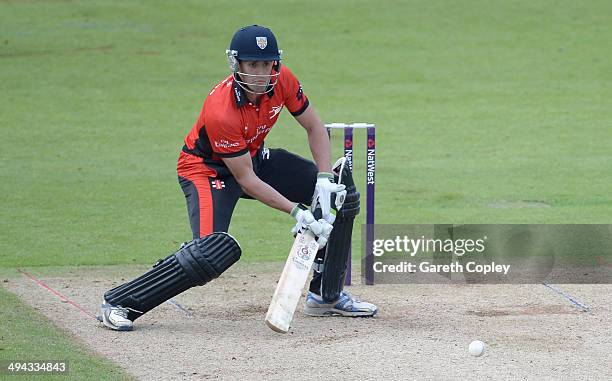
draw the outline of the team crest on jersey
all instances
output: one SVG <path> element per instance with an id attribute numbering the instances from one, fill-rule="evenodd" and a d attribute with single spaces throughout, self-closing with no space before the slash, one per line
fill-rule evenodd
<path id="1" fill-rule="evenodd" d="M 224 181 L 223 181 L 216 179 L 212 181 L 212 187 L 215 189 L 221 190 L 222 189 L 225 187 Z"/>
<path id="2" fill-rule="evenodd" d="M 267 37 L 256 37 L 256 42 L 258 47 L 263 50 L 264 49 L 266 48 L 267 44 Z"/>

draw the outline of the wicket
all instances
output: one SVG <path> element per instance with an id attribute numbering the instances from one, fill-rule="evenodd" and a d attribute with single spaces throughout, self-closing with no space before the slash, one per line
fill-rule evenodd
<path id="1" fill-rule="evenodd" d="M 367 285 L 374 285 L 373 258 L 373 249 L 372 244 L 374 237 L 375 205 L 375 162 L 376 158 L 375 139 L 375 125 L 367 123 L 354 123 L 350 124 L 342 123 L 324 124 L 331 138 L 331 129 L 344 129 L 344 155 L 352 172 L 353 169 L 353 129 L 365 129 L 367 134 L 366 153 L 366 175 L 365 179 L 366 185 L 366 237 L 365 242 L 366 246 L 365 251 L 365 274 L 361 274 Z M 351 284 L 351 254 L 348 259 L 347 273 L 345 282 L 346 286 Z"/>

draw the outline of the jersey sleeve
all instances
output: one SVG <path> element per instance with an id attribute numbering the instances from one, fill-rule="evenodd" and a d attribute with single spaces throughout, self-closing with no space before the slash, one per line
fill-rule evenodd
<path id="1" fill-rule="evenodd" d="M 300 83 L 293 73 L 285 66 L 281 66 L 281 80 L 284 86 L 285 104 L 290 113 L 294 116 L 299 116 L 308 108 L 309 104 L 308 99 L 304 93 Z"/>
<path id="2" fill-rule="evenodd" d="M 243 135 L 241 125 L 236 121 L 229 120 L 225 118 L 213 117 L 215 118 L 207 118 L 205 127 L 212 150 L 218 157 L 234 157 L 243 155 L 249 151 Z"/>

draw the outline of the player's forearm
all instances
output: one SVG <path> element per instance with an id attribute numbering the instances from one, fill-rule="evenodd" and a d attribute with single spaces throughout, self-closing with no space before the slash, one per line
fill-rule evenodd
<path id="1" fill-rule="evenodd" d="M 320 128 L 313 128 L 308 131 L 308 138 L 310 149 L 312 153 L 314 161 L 321 172 L 331 172 L 330 155 L 330 145 L 328 136 L 324 126 L 321 124 Z"/>
<path id="2" fill-rule="evenodd" d="M 330 148 L 329 137 L 323 123 L 316 112 L 312 103 L 303 113 L 295 118 L 307 131 L 309 144 L 315 163 L 321 172 L 331 172 L 330 153 Z"/>
<path id="3" fill-rule="evenodd" d="M 295 205 L 295 204 L 287 199 L 269 185 L 256 176 L 253 176 L 246 179 L 242 179 L 238 180 L 239 183 L 244 192 L 259 201 L 271 207 L 285 212 L 289 214 Z"/>

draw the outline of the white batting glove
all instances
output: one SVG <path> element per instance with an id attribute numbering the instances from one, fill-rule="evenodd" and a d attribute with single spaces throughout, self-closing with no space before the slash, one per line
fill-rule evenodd
<path id="1" fill-rule="evenodd" d="M 332 173 L 322 172 L 318 172 L 317 179 L 311 208 L 320 207 L 322 212 L 322 216 L 325 220 L 329 221 L 331 210 L 331 194 L 336 193 L 343 199 L 342 194 L 346 194 L 344 184 L 338 184 L 334 182 L 334 177 Z"/>
<path id="2" fill-rule="evenodd" d="M 318 237 L 317 242 L 319 246 L 319 250 L 320 249 L 324 248 L 328 240 L 333 229 L 333 225 L 324 219 L 320 219 L 319 222 L 322 226 L 323 227 L 323 231 Z"/>
<path id="3" fill-rule="evenodd" d="M 323 248 L 326 244 L 332 229 L 332 225 L 323 218 L 316 220 L 312 213 L 302 204 L 297 204 L 292 210 L 290 215 L 296 219 L 296 224 L 291 231 L 295 234 L 302 232 L 308 229 L 318 238 L 317 241 L 319 245 L 319 248 Z"/>

